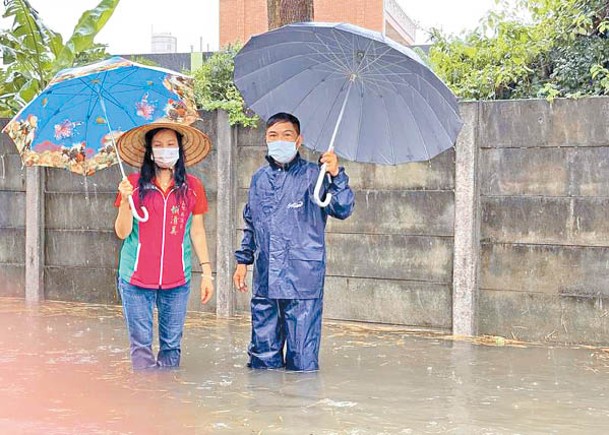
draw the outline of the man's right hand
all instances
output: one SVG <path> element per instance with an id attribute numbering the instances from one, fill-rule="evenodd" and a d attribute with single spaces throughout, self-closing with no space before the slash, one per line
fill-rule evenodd
<path id="1" fill-rule="evenodd" d="M 234 273 L 233 278 L 233 282 L 236 289 L 242 292 L 246 292 L 248 290 L 246 282 L 247 265 L 243 264 L 238 264 Z"/>

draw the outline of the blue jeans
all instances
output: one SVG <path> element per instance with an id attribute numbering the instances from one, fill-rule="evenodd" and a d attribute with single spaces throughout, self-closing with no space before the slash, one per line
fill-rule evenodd
<path id="1" fill-rule="evenodd" d="M 127 326 L 130 343 L 130 353 L 133 369 L 143 369 L 159 367 L 178 367 L 180 363 L 181 347 L 180 347 L 190 291 L 190 283 L 171 289 L 156 290 L 143 288 L 130 284 L 119 278 L 118 285 L 121 296 L 124 316 Z M 159 328 L 159 350 L 156 360 L 152 351 L 153 331 L 153 312 L 155 304 L 158 310 Z"/>

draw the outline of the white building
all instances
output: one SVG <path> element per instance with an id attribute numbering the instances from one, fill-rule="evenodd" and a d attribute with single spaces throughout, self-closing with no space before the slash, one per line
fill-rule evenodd
<path id="1" fill-rule="evenodd" d="M 151 49 L 151 53 L 177 53 L 177 37 L 171 35 L 171 33 L 152 33 Z"/>

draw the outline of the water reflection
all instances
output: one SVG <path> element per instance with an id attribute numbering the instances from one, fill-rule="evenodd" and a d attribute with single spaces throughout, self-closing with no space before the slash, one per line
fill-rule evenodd
<path id="1" fill-rule="evenodd" d="M 132 373 L 128 356 L 128 341 L 119 308 L 84 304 L 49 303 L 29 307 L 17 299 L 0 299 L 0 433 L 237 433 L 343 434 L 446 433 L 472 434 L 503 433 L 606 433 L 609 410 L 606 394 L 609 371 L 609 354 L 599 349 L 495 346 L 448 340 L 444 336 L 419 336 L 398 328 L 326 322 L 321 353 L 322 371 L 302 374 L 280 371 L 253 371 L 246 368 L 249 327 L 248 320 L 218 320 L 208 314 L 190 313 L 186 326 L 182 369 Z"/>

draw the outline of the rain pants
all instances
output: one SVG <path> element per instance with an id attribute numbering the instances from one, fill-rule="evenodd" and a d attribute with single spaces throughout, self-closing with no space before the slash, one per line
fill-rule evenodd
<path id="1" fill-rule="evenodd" d="M 251 307 L 252 313 L 252 339 L 249 350 L 251 368 L 277 368 L 285 366 L 292 370 L 316 370 L 318 366 L 318 355 L 321 326 L 322 303 L 326 264 L 325 241 L 325 228 L 328 215 L 342 220 L 351 215 L 354 205 L 354 195 L 348 184 L 349 179 L 342 167 L 330 183 L 326 180 L 325 191 L 333 195 L 327 208 L 320 208 L 313 200 L 313 192 L 319 171 L 319 165 L 306 161 L 298 155 L 288 165 L 279 165 L 269 158 L 269 165 L 261 168 L 252 177 L 248 199 L 243 214 L 245 225 L 241 248 L 234 253 L 238 264 L 254 264 L 254 270 Z M 286 356 L 283 355 L 283 345 L 287 343 Z"/>

